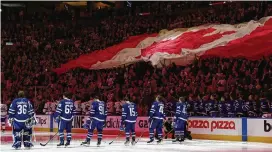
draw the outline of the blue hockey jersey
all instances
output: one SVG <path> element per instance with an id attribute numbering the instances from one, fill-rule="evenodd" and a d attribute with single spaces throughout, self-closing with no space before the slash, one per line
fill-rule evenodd
<path id="1" fill-rule="evenodd" d="M 153 103 L 150 111 L 149 118 L 154 119 L 152 118 L 157 119 L 165 119 L 164 108 L 164 104 L 161 102 L 156 101 L 154 102 Z"/>
<path id="2" fill-rule="evenodd" d="M 176 120 L 179 119 L 186 121 L 187 121 L 188 117 L 187 112 L 187 107 L 185 103 L 178 102 L 176 105 L 176 111 L 174 119 Z"/>
<path id="3" fill-rule="evenodd" d="M 107 114 L 107 108 L 104 101 L 96 100 L 92 102 L 92 104 L 90 114 L 90 118 L 93 119 L 94 119 L 98 121 L 104 122 L 106 120 Z"/>
<path id="4" fill-rule="evenodd" d="M 234 102 L 233 100 L 230 100 L 225 103 L 226 107 L 226 110 L 228 114 L 233 114 L 234 112 L 234 104 L 233 106 Z"/>
<path id="5" fill-rule="evenodd" d="M 8 113 L 9 114 L 9 118 L 13 118 L 15 121 L 20 122 L 24 122 L 28 119 L 34 116 L 34 112 L 33 107 L 29 100 L 25 98 L 18 98 L 13 100 L 11 105 L 10 106 Z"/>
<path id="6" fill-rule="evenodd" d="M 210 112 L 216 112 L 217 110 L 217 102 L 214 100 L 209 100 L 209 101 L 205 103 L 205 108 L 208 115 Z"/>
<path id="7" fill-rule="evenodd" d="M 234 104 L 234 112 L 239 113 L 243 113 L 243 108 L 242 108 L 244 104 L 244 100 L 243 100 L 237 99 L 239 100 L 235 100 L 233 104 Z"/>
<path id="8" fill-rule="evenodd" d="M 199 110 L 199 101 L 197 99 L 195 102 L 194 100 L 193 108 L 195 112 L 198 112 Z"/>
<path id="9" fill-rule="evenodd" d="M 227 105 L 225 104 L 228 104 L 224 101 L 220 101 L 218 104 L 218 108 L 219 114 L 222 118 L 223 117 L 227 116 L 227 107 L 226 109 Z"/>
<path id="10" fill-rule="evenodd" d="M 130 103 L 123 104 L 122 109 L 122 122 L 128 122 L 135 123 L 138 115 L 137 111 L 137 107 L 135 103 L 129 102 Z"/>
<path id="11" fill-rule="evenodd" d="M 56 114 L 55 112 L 55 117 L 60 117 L 60 119 L 67 121 L 71 121 L 73 118 L 75 110 L 75 108 L 73 100 L 65 98 L 66 99 L 62 99 L 59 103 L 57 107 Z"/>
<path id="12" fill-rule="evenodd" d="M 269 103 L 267 99 L 263 98 L 261 99 L 260 100 L 260 111 L 263 113 L 268 113 L 269 111 Z"/>

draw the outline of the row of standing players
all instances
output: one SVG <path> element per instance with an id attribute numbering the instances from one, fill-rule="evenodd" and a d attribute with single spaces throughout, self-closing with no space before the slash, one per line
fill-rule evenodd
<path id="1" fill-rule="evenodd" d="M 221 117 L 261 117 L 265 114 L 270 113 L 272 113 L 272 101 L 267 100 L 265 97 L 260 98 L 259 102 L 254 101 L 252 97 L 253 96 L 249 96 L 248 100 L 243 100 L 241 96 L 236 100 L 235 100 L 230 97 L 230 99 L 225 100 L 224 96 L 218 101 L 215 100 L 215 96 L 211 95 L 209 99 L 206 97 L 200 100 L 194 100 L 190 99 L 186 102 L 189 116 L 200 116 Z"/>
<path id="2" fill-rule="evenodd" d="M 17 149 L 21 148 L 21 143 L 23 140 L 24 148 L 30 148 L 34 146 L 31 142 L 33 124 L 34 125 L 37 123 L 34 112 L 33 107 L 29 100 L 24 97 L 24 92 L 19 90 L 18 96 L 20 97 L 13 100 L 8 112 L 9 116 L 9 122 L 12 127 L 12 131 L 14 139 L 13 147 Z M 58 104 L 56 112 L 54 114 L 54 118 L 57 123 L 58 121 L 58 130 L 60 142 L 57 146 L 69 146 L 72 138 L 71 129 L 72 131 L 72 122 L 74 115 L 75 110 L 74 101 L 70 99 L 72 98 L 72 94 L 68 92 L 63 93 L 63 98 Z M 86 139 L 81 145 L 89 145 L 95 129 L 97 129 L 98 135 L 98 141 L 97 143 L 98 147 L 101 143 L 103 134 L 103 129 L 105 126 L 107 115 L 107 109 L 104 101 L 100 101 L 97 96 L 92 96 L 93 100 L 90 112 L 90 116 L 84 125 L 84 128 L 88 129 L 88 133 Z M 162 133 L 163 123 L 166 118 L 164 112 L 164 105 L 162 96 L 157 96 L 155 101 L 152 105 L 149 116 L 149 129 L 150 141 L 147 142 L 151 144 L 154 140 L 154 132 L 155 128 L 158 135 L 158 143 L 162 142 Z M 135 103 L 131 102 L 125 98 L 126 103 L 122 105 L 122 119 L 121 124 L 125 131 L 126 136 L 126 140 L 125 144 L 128 145 L 130 141 L 130 135 L 132 138 L 132 145 L 136 144 L 135 139 L 135 125 L 138 114 L 137 113 L 137 107 Z M 176 139 L 178 141 L 183 141 L 184 139 L 185 124 L 188 117 L 186 111 L 186 104 L 182 102 L 182 98 L 176 105 L 176 111 L 174 119 L 174 127 Z M 64 143 L 64 130 L 66 130 L 66 143 Z"/>

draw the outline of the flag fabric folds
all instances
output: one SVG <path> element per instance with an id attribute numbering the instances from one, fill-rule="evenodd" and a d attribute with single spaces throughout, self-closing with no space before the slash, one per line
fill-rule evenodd
<path id="1" fill-rule="evenodd" d="M 252 21 L 236 25 L 230 25 L 226 24 L 216 25 L 212 24 L 199 26 L 186 29 L 182 28 L 169 31 L 167 30 L 163 30 L 159 33 L 138 35 L 139 36 L 133 36 L 119 44 L 109 47 L 104 50 L 98 50 L 89 54 L 83 55 L 76 59 L 61 65 L 61 67 L 53 70 L 59 74 L 60 74 L 77 67 L 89 69 L 103 69 L 116 67 L 141 61 L 150 61 L 154 65 L 161 66 L 161 62 L 167 64 L 174 62 L 178 65 L 186 65 L 191 64 L 196 56 L 203 57 L 201 58 L 213 56 L 226 58 L 243 57 L 252 60 L 260 59 L 263 56 L 268 56 L 272 54 L 272 17 L 265 17 L 257 21 Z"/>

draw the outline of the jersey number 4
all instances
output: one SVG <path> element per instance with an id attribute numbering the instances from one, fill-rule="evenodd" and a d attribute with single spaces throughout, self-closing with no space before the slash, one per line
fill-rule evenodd
<path id="1" fill-rule="evenodd" d="M 27 112 L 26 107 L 27 109 L 27 105 L 18 105 L 17 108 L 19 109 L 18 114 L 26 114 Z"/>

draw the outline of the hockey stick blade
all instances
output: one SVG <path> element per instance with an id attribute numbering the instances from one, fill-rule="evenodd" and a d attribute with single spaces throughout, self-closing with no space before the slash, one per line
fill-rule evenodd
<path id="1" fill-rule="evenodd" d="M 40 143 L 41 146 L 46 146 L 48 144 L 44 144 Z"/>

